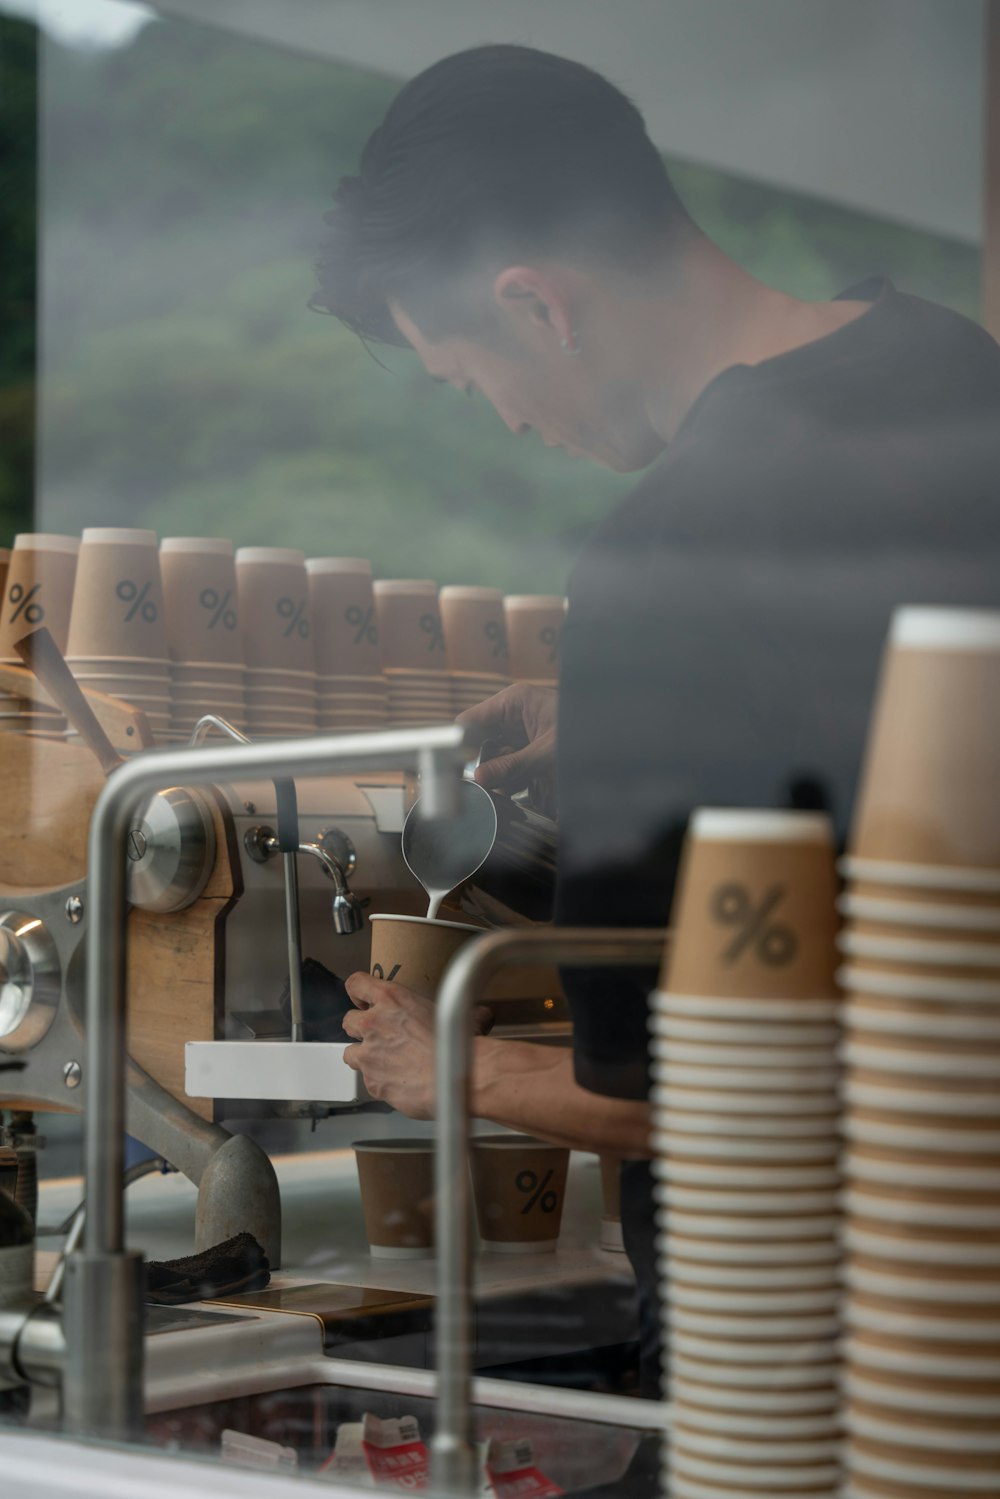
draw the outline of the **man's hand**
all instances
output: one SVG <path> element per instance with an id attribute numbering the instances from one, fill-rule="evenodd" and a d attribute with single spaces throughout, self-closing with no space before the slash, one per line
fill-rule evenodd
<path id="1" fill-rule="evenodd" d="M 487 788 L 511 795 L 526 788 L 533 781 L 540 781 L 552 788 L 555 770 L 556 722 L 558 695 L 556 688 L 519 683 L 514 683 L 476 707 L 459 714 L 457 721 L 460 725 L 476 727 L 486 739 L 498 741 L 506 747 L 505 752 L 482 764 L 476 771 L 476 781 Z"/>
<path id="2" fill-rule="evenodd" d="M 361 1073 L 370 1096 L 389 1103 L 397 1110 L 413 1119 L 430 1119 L 435 1116 L 434 1007 L 430 1001 L 397 984 L 385 982 L 359 971 L 345 981 L 348 994 L 357 1009 L 344 1017 L 343 1026 L 348 1035 L 362 1044 L 348 1047 L 343 1056 L 348 1065 Z M 493 1015 L 483 1007 L 478 1007 L 475 1016 L 476 1030 L 481 1034 L 488 1030 Z"/>

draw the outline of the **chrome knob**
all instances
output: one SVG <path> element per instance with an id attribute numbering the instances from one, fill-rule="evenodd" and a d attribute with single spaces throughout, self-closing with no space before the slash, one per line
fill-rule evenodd
<path id="1" fill-rule="evenodd" d="M 131 824 L 126 843 L 128 862 L 127 893 L 130 904 L 143 910 L 161 913 L 180 911 L 193 903 L 202 892 L 214 868 L 216 853 L 215 828 L 209 808 L 200 794 L 182 787 L 173 787 L 154 795 Z"/>
<path id="2" fill-rule="evenodd" d="M 0 914 L 0 1050 L 11 1052 L 27 1050 L 37 1044 L 49 1029 L 58 1006 L 61 988 L 61 976 L 57 950 L 42 921 L 28 913 L 10 911 Z"/>

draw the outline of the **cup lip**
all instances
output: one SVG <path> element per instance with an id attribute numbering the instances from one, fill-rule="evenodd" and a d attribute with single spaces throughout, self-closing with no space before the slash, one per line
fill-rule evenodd
<path id="1" fill-rule="evenodd" d="M 926 941 L 842 931 L 836 939 L 841 951 L 852 957 L 926 964 L 930 966 L 962 966 L 974 970 L 978 968 L 994 968 L 1000 970 L 1000 944 L 949 941 L 945 940 Z"/>
<path id="2" fill-rule="evenodd" d="M 660 987 L 654 991 L 652 997 L 654 1013 L 659 1010 L 669 1014 L 697 1017 L 746 1020 L 750 1017 L 773 1020 L 798 1019 L 812 1021 L 834 1019 L 838 1016 L 841 1002 L 839 997 L 829 996 L 801 999 L 767 999 L 685 994 Z"/>
<path id="3" fill-rule="evenodd" d="M 4 549 L 5 556 L 10 560 L 18 551 L 52 552 L 77 555 L 81 544 L 80 539 L 66 534 L 52 533 L 17 533 L 14 538 L 11 550 Z"/>
<path id="4" fill-rule="evenodd" d="M 364 1139 L 351 1142 L 351 1148 L 356 1151 L 365 1151 L 369 1153 L 435 1153 L 436 1141 L 434 1136 L 424 1139 L 405 1137 L 392 1137 L 384 1139 Z"/>
<path id="5" fill-rule="evenodd" d="M 500 605 L 502 610 L 504 596 L 502 590 L 486 586 L 472 585 L 451 584 L 442 586 L 439 593 L 440 600 L 473 601 L 479 601 L 496 603 Z"/>
<path id="6" fill-rule="evenodd" d="M 894 610 L 889 633 L 890 646 L 906 649 L 1000 650 L 1000 611 L 984 609 L 963 609 L 933 606 L 904 606 Z"/>
<path id="7" fill-rule="evenodd" d="M 298 549 L 272 546 L 244 546 L 238 548 L 235 553 L 236 565 L 252 563 L 278 563 L 305 568 L 305 554 Z"/>
<path id="8" fill-rule="evenodd" d="M 376 596 L 391 596 L 398 595 L 423 597 L 433 595 L 436 599 L 438 595 L 438 586 L 435 581 L 428 579 L 374 579 L 373 589 Z"/>
<path id="9" fill-rule="evenodd" d="M 82 529 L 81 544 L 94 545 L 112 544 L 117 545 L 135 545 L 156 548 L 157 540 L 155 531 L 139 528 L 109 527 L 90 527 Z"/>
<path id="10" fill-rule="evenodd" d="M 565 612 L 567 608 L 567 601 L 564 596 L 546 595 L 516 594 L 518 595 L 505 595 L 503 601 L 505 610 L 517 611 L 524 610 L 557 610 Z"/>
<path id="11" fill-rule="evenodd" d="M 845 878 L 875 884 L 891 884 L 921 888 L 935 888 L 952 892 L 1000 894 L 1000 869 L 982 868 L 963 866 L 926 865 L 870 859 L 848 854 L 838 862 L 838 870 Z"/>
<path id="12" fill-rule="evenodd" d="M 234 552 L 233 542 L 229 539 L 212 537 L 164 537 L 159 544 L 161 553 L 193 554 L 233 556 Z"/>
<path id="13" fill-rule="evenodd" d="M 854 919 L 869 920 L 891 925 L 933 926 L 949 930 L 1000 932 L 1000 909 L 957 905 L 939 905 L 917 901 L 909 902 L 858 895 L 853 892 L 847 892 L 837 900 L 837 909 L 841 914 Z"/>
<path id="14" fill-rule="evenodd" d="M 487 930 L 466 924 L 435 918 L 389 913 L 376 913 L 368 916 L 369 923 L 380 921 L 393 921 L 401 923 L 415 924 L 440 928 L 451 928 L 471 933 L 483 933 Z"/>
<path id="15" fill-rule="evenodd" d="M 853 995 L 866 995 L 914 999 L 981 1002 L 1000 1002 L 1000 982 L 992 983 L 951 979 L 941 980 L 870 970 L 845 964 L 838 972 L 837 977 L 845 991 Z"/>
<path id="16" fill-rule="evenodd" d="M 531 1149 L 544 1149 L 563 1153 L 568 1157 L 570 1153 L 569 1147 L 564 1147 L 537 1137 L 519 1134 L 487 1134 L 472 1136 L 470 1140 L 471 1149 L 514 1149 L 518 1148 Z"/>
<path id="17" fill-rule="evenodd" d="M 790 810 L 750 808 L 699 807 L 691 815 L 688 828 L 688 840 L 793 843 L 818 843 L 833 846 L 833 827 L 829 817 L 822 813 Z"/>
<path id="18" fill-rule="evenodd" d="M 311 575 L 335 575 L 342 574 L 361 575 L 370 578 L 372 573 L 372 565 L 368 559 L 353 557 L 313 557 L 305 559 L 306 571 Z"/>

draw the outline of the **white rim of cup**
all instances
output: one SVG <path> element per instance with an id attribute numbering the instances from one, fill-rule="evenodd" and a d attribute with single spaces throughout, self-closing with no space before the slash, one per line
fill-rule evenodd
<path id="1" fill-rule="evenodd" d="M 944 891 L 983 894 L 1000 894 L 1000 871 L 973 867 L 910 864 L 868 859 L 847 855 L 838 862 L 838 870 L 845 878 L 873 884 L 888 884 L 920 888 L 936 888 Z"/>
<path id="2" fill-rule="evenodd" d="M 13 560 L 14 554 L 20 551 L 51 552 L 77 556 L 81 543 L 80 539 L 66 534 L 50 533 L 18 533 L 14 538 L 13 546 L 7 553 L 8 559 Z"/>
<path id="3" fill-rule="evenodd" d="M 752 1047 L 773 1045 L 800 1048 L 833 1046 L 839 1035 L 839 1027 L 832 1022 L 816 1023 L 805 1022 L 799 1026 L 768 1022 L 701 1020 L 655 1012 L 649 1019 L 649 1033 L 683 1042 L 702 1043 L 713 1046 L 746 1044 Z"/>
<path id="4" fill-rule="evenodd" d="M 842 1045 L 841 1054 L 846 1063 L 850 1066 L 881 1073 L 944 1079 L 948 1077 L 965 1078 L 995 1079 L 1000 1083 L 1000 1055 L 973 1053 L 964 1054 L 944 1049 L 932 1051 L 913 1050 L 907 1051 L 905 1044 L 876 1046 L 849 1037 Z"/>
<path id="5" fill-rule="evenodd" d="M 979 1357 L 974 1353 L 956 1355 L 928 1351 L 925 1347 L 918 1356 L 912 1348 L 883 1342 L 866 1342 L 863 1337 L 847 1335 L 843 1340 L 842 1349 L 845 1362 L 849 1368 L 868 1367 L 909 1376 L 913 1373 L 915 1360 L 919 1359 L 921 1377 L 979 1381 L 1000 1381 L 1000 1358 L 992 1356 Z"/>
<path id="6" fill-rule="evenodd" d="M 720 1486 L 672 1472 L 670 1480 L 671 1499 L 738 1499 L 731 1485 Z M 819 1488 L 811 1487 L 805 1490 L 783 1488 L 780 1493 L 780 1499 L 872 1499 L 870 1495 L 840 1496 L 835 1487 Z M 743 1486 L 739 1499 L 745 1495 L 752 1499 L 765 1492 L 762 1490 Z M 779 1499 L 768 1489 L 766 1499 Z M 881 1495 L 874 1498 L 881 1499 Z"/>
<path id="7" fill-rule="evenodd" d="M 82 529 L 81 544 L 94 545 L 133 545 L 156 548 L 157 540 L 155 531 L 136 528 L 106 527 L 90 527 Z"/>
<path id="8" fill-rule="evenodd" d="M 373 583 L 375 595 L 391 596 L 395 595 L 428 597 L 432 595 L 436 598 L 438 594 L 438 584 L 431 579 L 376 579 Z"/>
<path id="9" fill-rule="evenodd" d="M 860 1496 L 865 1494 L 864 1488 L 857 1488 L 857 1480 L 867 1477 L 877 1480 L 885 1479 L 898 1484 L 914 1486 L 914 1492 L 923 1495 L 930 1489 L 942 1489 L 951 1495 L 958 1491 L 974 1493 L 988 1488 L 991 1494 L 996 1492 L 996 1478 L 987 1471 L 967 1470 L 960 1467 L 935 1467 L 926 1458 L 910 1463 L 881 1457 L 848 1444 L 846 1448 L 846 1459 L 854 1481 L 855 1492 Z"/>
<path id="10" fill-rule="evenodd" d="M 911 1270 L 904 1273 L 900 1270 L 874 1270 L 847 1260 L 844 1270 L 844 1284 L 851 1290 L 901 1301 L 914 1301 L 922 1303 L 954 1303 L 961 1306 L 980 1305 L 992 1306 L 1000 1302 L 1000 1283 L 965 1279 L 960 1272 L 956 1277 L 924 1278 Z"/>
<path id="11" fill-rule="evenodd" d="M 1000 1002 L 1000 983 L 989 983 L 967 980 L 925 978 L 871 970 L 853 966 L 845 966 L 839 970 L 837 977 L 844 989 L 862 995 L 866 993 L 891 997 L 962 1002 Z"/>
<path id="12" fill-rule="evenodd" d="M 234 555 L 233 543 L 229 539 L 210 537 L 166 537 L 161 540 L 160 545 L 161 552 L 180 554 L 220 555 L 230 557 Z"/>
<path id="13" fill-rule="evenodd" d="M 823 1216 L 837 1212 L 839 1194 L 837 1190 L 741 1193 L 737 1191 L 698 1189 L 662 1182 L 654 1192 L 654 1201 L 667 1208 L 700 1213 L 714 1213 L 735 1218 L 743 1215 L 773 1218 Z M 774 1233 L 783 1234 L 785 1230 L 776 1225 Z"/>
<path id="14" fill-rule="evenodd" d="M 669 1103 L 656 1105 L 654 1116 L 656 1127 L 662 1132 L 683 1137 L 685 1141 L 721 1139 L 727 1141 L 734 1139 L 749 1142 L 773 1143 L 804 1138 L 814 1141 L 836 1141 L 838 1137 L 837 1114 L 825 1115 L 771 1118 L 767 1114 L 738 1116 L 734 1119 L 732 1115 L 716 1116 L 710 1113 L 689 1112 L 671 1107 Z"/>
<path id="15" fill-rule="evenodd" d="M 813 812 L 751 808 L 698 807 L 692 814 L 688 826 L 688 838 L 703 841 L 736 841 L 790 843 L 818 843 L 833 847 L 833 824 L 826 814 Z"/>
<path id="16" fill-rule="evenodd" d="M 443 600 L 490 602 L 502 606 L 504 596 L 501 590 L 486 586 L 474 585 L 443 585 L 440 590 L 439 597 Z"/>
<path id="17" fill-rule="evenodd" d="M 912 1197 L 887 1197 L 882 1194 L 849 1186 L 842 1192 L 842 1203 L 845 1212 L 872 1224 L 884 1223 L 920 1227 L 934 1226 L 949 1229 L 1000 1229 L 1000 1205 L 982 1204 L 929 1202 L 915 1190 Z"/>
<path id="18" fill-rule="evenodd" d="M 743 1331 L 748 1349 L 755 1351 L 763 1344 L 837 1338 L 841 1324 L 837 1312 L 789 1315 L 745 1315 L 738 1322 L 731 1311 L 716 1313 L 668 1304 L 662 1319 L 670 1334 L 677 1331 L 720 1337 L 728 1337 L 741 1342 L 736 1334 Z"/>
<path id="19" fill-rule="evenodd" d="M 718 1479 L 731 1485 L 739 1496 L 764 1490 L 770 1499 L 778 1499 L 778 1491 L 782 1499 L 787 1499 L 787 1490 L 793 1485 L 810 1486 L 814 1489 L 836 1484 L 841 1476 L 837 1464 L 798 1466 L 775 1463 L 756 1463 L 748 1470 L 744 1460 L 734 1457 L 729 1462 L 708 1460 L 698 1455 L 687 1453 L 675 1443 L 671 1446 L 671 1494 L 675 1493 L 677 1475 L 684 1476 L 685 1468 L 689 1475 L 698 1478 Z M 758 1458 L 766 1454 L 758 1452 Z M 822 1499 L 818 1494 L 813 1499 Z"/>
<path id="20" fill-rule="evenodd" d="M 462 923 L 423 916 L 403 915 L 395 915 L 391 913 L 376 913 L 368 917 L 369 922 L 387 921 L 461 930 L 471 934 L 483 934 L 485 929 Z"/>
<path id="21" fill-rule="evenodd" d="M 844 1390 L 850 1396 L 868 1402 L 919 1413 L 961 1416 L 979 1416 L 996 1419 L 1000 1430 L 1000 1393 L 993 1396 L 979 1396 L 966 1393 L 950 1394 L 938 1386 L 929 1390 L 908 1386 L 891 1381 L 867 1379 L 857 1368 L 847 1367 L 842 1374 Z"/>
<path id="22" fill-rule="evenodd" d="M 1000 1339 L 1000 1320 L 931 1314 L 918 1310 L 887 1310 L 858 1304 L 856 1297 L 848 1293 L 843 1299 L 842 1315 L 847 1327 L 887 1335 L 897 1335 L 918 1341 L 938 1341 L 954 1344 L 997 1343 Z"/>
<path id="23" fill-rule="evenodd" d="M 759 1167 L 742 1162 L 717 1166 L 705 1160 L 685 1161 L 668 1156 L 658 1160 L 655 1174 L 659 1180 L 674 1184 L 702 1184 L 707 1187 L 768 1188 L 777 1190 L 835 1188 L 841 1180 L 841 1174 L 836 1164 L 781 1167 L 774 1162 Z"/>
<path id="24" fill-rule="evenodd" d="M 1000 944 L 991 945 L 987 943 L 940 941 L 930 942 L 844 931 L 838 934 L 837 941 L 841 952 L 853 957 L 936 966 L 988 967 L 1000 970 Z"/>
<path id="25" fill-rule="evenodd" d="M 716 1160 L 723 1162 L 744 1161 L 788 1163 L 826 1160 L 836 1156 L 839 1146 L 839 1136 L 832 1134 L 803 1140 L 791 1137 L 772 1139 L 754 1139 L 732 1133 L 727 1136 L 691 1136 L 675 1130 L 657 1127 L 655 1118 L 650 1140 L 653 1149 L 675 1156 L 695 1156 L 705 1162 Z"/>
<path id="26" fill-rule="evenodd" d="M 308 573 L 312 575 L 358 575 L 370 578 L 372 574 L 372 565 L 368 559 L 343 557 L 315 557 L 306 559 L 305 565 Z"/>
<path id="27" fill-rule="evenodd" d="M 840 1246 L 833 1232 L 822 1238 L 806 1240 L 779 1240 L 744 1243 L 671 1233 L 669 1218 L 666 1231 L 656 1234 L 656 1247 L 659 1252 L 676 1262 L 728 1270 L 768 1267 L 777 1274 L 789 1268 L 822 1267 L 839 1273 Z"/>
<path id="28" fill-rule="evenodd" d="M 669 1280 L 672 1287 L 713 1288 L 733 1292 L 750 1293 L 755 1309 L 760 1303 L 755 1294 L 760 1290 L 779 1290 L 786 1287 L 793 1292 L 804 1292 L 811 1289 L 834 1290 L 840 1285 L 840 1266 L 835 1260 L 809 1265 L 744 1265 L 732 1262 L 720 1265 L 693 1260 L 668 1252 Z"/>
<path id="29" fill-rule="evenodd" d="M 789 1413 L 800 1415 L 835 1413 L 837 1403 L 836 1372 L 831 1375 L 830 1387 L 794 1391 L 782 1389 L 761 1390 L 736 1387 L 726 1388 L 672 1368 L 669 1382 L 671 1403 L 680 1402 L 687 1407 L 718 1411 L 758 1412 L 767 1416 Z"/>
<path id="30" fill-rule="evenodd" d="M 845 1024 L 859 1031 L 911 1036 L 915 1038 L 951 1038 L 957 1040 L 1000 1040 L 1000 1011 L 984 1015 L 964 1014 L 956 1008 L 954 1012 L 916 1012 L 870 1008 L 859 1000 L 845 1006 Z"/>
<path id="31" fill-rule="evenodd" d="M 369 1153 L 433 1153 L 436 1147 L 435 1138 L 430 1136 L 425 1139 L 400 1137 L 381 1139 L 376 1138 L 353 1141 L 350 1148 L 356 1150 L 363 1150 Z"/>
<path id="32" fill-rule="evenodd" d="M 985 1153 L 1000 1155 L 1000 1128 L 975 1130 L 947 1128 L 942 1130 L 925 1128 L 918 1123 L 911 1124 L 860 1119 L 847 1112 L 842 1118 L 841 1131 L 845 1139 L 857 1143 L 913 1151 L 952 1154 Z M 1000 1117 L 1000 1101 L 996 1109 Z"/>
<path id="33" fill-rule="evenodd" d="M 771 1021 L 793 1021 L 800 1020 L 812 1022 L 835 1020 L 839 1014 L 841 1000 L 836 996 L 797 1000 L 744 998 L 738 999 L 716 996 L 689 995 L 657 988 L 650 997 L 653 1013 L 711 1019 L 742 1021 L 746 1022 L 752 1019 Z"/>
<path id="34" fill-rule="evenodd" d="M 989 907 L 982 907 L 899 901 L 863 896 L 848 892 L 839 898 L 837 905 L 838 911 L 850 918 L 875 921 L 883 924 L 965 930 L 1000 931 L 1000 910 Z"/>
<path id="35" fill-rule="evenodd" d="M 874 1416 L 859 1410 L 847 1402 L 844 1411 L 845 1426 L 852 1435 L 898 1445 L 930 1449 L 941 1456 L 948 1451 L 1000 1454 L 1000 1428 L 993 1432 L 976 1432 L 963 1428 L 934 1426 L 933 1418 L 917 1421 L 894 1421 L 889 1417 Z"/>
<path id="36" fill-rule="evenodd" d="M 901 606 L 893 612 L 888 639 L 892 646 L 907 649 L 923 649 L 1000 650 L 1000 611 L 984 609 L 966 609 L 931 606 Z"/>
<path id="37" fill-rule="evenodd" d="M 686 1452 L 716 1456 L 723 1461 L 762 1457 L 793 1462 L 829 1461 L 836 1459 L 840 1434 L 835 1420 L 828 1417 L 770 1420 L 761 1414 L 759 1424 L 736 1416 L 730 1429 L 735 1434 L 732 1440 L 726 1438 L 726 1416 L 718 1413 L 701 1412 L 695 1407 L 679 1409 L 675 1406 L 672 1411 L 672 1443 Z M 759 1440 L 746 1441 L 739 1438 L 754 1438 L 754 1424 L 758 1424 Z M 797 1430 L 802 1440 L 793 1440 Z"/>
<path id="38" fill-rule="evenodd" d="M 675 1064 L 658 1049 L 655 1041 L 650 1047 L 651 1054 L 660 1064 L 655 1070 L 656 1080 L 683 1087 L 700 1088 L 707 1091 L 728 1090 L 739 1092 L 765 1091 L 769 1094 L 776 1090 L 791 1092 L 833 1091 L 837 1087 L 840 1071 L 831 1058 L 830 1066 L 814 1067 L 761 1068 L 695 1066 L 691 1064 Z"/>
<path id="39" fill-rule="evenodd" d="M 962 1087 L 959 1079 L 952 1088 L 942 1087 L 942 1080 L 933 1080 L 922 1086 L 919 1080 L 905 1079 L 902 1086 L 893 1086 L 894 1077 L 875 1083 L 857 1080 L 848 1073 L 844 1080 L 843 1090 L 846 1101 L 854 1105 L 898 1112 L 961 1118 L 995 1117 L 998 1111 L 996 1098 L 990 1093 L 970 1092 Z"/>
<path id="40" fill-rule="evenodd" d="M 545 595 L 504 595 L 504 609 L 514 611 L 535 611 L 566 610 L 567 602 L 563 596 Z"/>
<path id="41" fill-rule="evenodd" d="M 732 1340 L 725 1337 L 710 1337 L 678 1328 L 673 1351 L 681 1354 L 718 1362 L 722 1372 L 727 1373 L 729 1365 L 756 1365 L 785 1367 L 790 1373 L 800 1370 L 812 1377 L 817 1368 L 827 1369 L 838 1358 L 836 1334 L 820 1337 L 805 1337 L 772 1341 L 748 1342 Z"/>
<path id="42" fill-rule="evenodd" d="M 655 1106 L 674 1107 L 682 1111 L 714 1113 L 817 1118 L 837 1115 L 839 1107 L 839 1095 L 834 1085 L 814 1093 L 792 1090 L 786 1093 L 708 1088 L 676 1084 L 664 1087 L 657 1079 L 649 1096 Z M 654 1067 L 654 1078 L 659 1069 Z"/>
<path id="43" fill-rule="evenodd" d="M 963 1166 L 949 1162 L 937 1165 L 932 1163 L 901 1160 L 886 1160 L 861 1154 L 856 1150 L 847 1149 L 842 1158 L 843 1173 L 856 1183 L 868 1182 L 887 1185 L 945 1191 L 978 1192 L 1000 1196 L 1000 1168 Z"/>
<path id="44" fill-rule="evenodd" d="M 862 1228 L 859 1224 L 848 1221 L 843 1228 L 843 1240 L 846 1248 L 855 1252 L 917 1266 L 932 1265 L 944 1268 L 954 1267 L 957 1273 L 967 1267 L 995 1268 L 998 1257 L 998 1246 L 996 1242 L 983 1243 L 908 1237 L 892 1233 L 889 1228 L 879 1231 L 874 1225 Z"/>
<path id="45" fill-rule="evenodd" d="M 793 1391 L 797 1392 L 796 1398 L 836 1398 L 840 1362 L 795 1364 L 785 1371 L 771 1364 L 748 1367 L 737 1365 L 731 1367 L 725 1360 L 706 1360 L 675 1351 L 671 1359 L 671 1372 L 684 1379 L 693 1381 L 708 1389 L 721 1390 L 723 1396 L 731 1386 L 733 1393 L 774 1397 Z"/>
<path id="46" fill-rule="evenodd" d="M 841 1219 L 837 1211 L 815 1214 L 794 1214 L 758 1217 L 735 1214 L 678 1209 L 668 1212 L 666 1221 L 670 1231 L 678 1236 L 702 1239 L 745 1241 L 751 1244 L 783 1244 L 790 1240 L 817 1241 L 833 1240 L 840 1230 Z"/>
<path id="47" fill-rule="evenodd" d="M 679 1064 L 705 1065 L 740 1068 L 753 1063 L 759 1050 L 761 1060 L 768 1069 L 821 1069 L 836 1065 L 835 1048 L 833 1044 L 814 1047 L 782 1047 L 768 1044 L 765 1038 L 759 1036 L 757 1044 L 750 1046 L 731 1046 L 724 1043 L 704 1044 L 669 1038 L 654 1051 L 654 1055 Z"/>
<path id="48" fill-rule="evenodd" d="M 305 554 L 298 549 L 269 546 L 245 546 L 237 549 L 235 555 L 236 564 L 273 563 L 305 568 Z"/>
<path id="49" fill-rule="evenodd" d="M 713 1286 L 690 1285 L 671 1277 L 666 1287 L 665 1301 L 669 1316 L 687 1312 L 714 1317 L 723 1314 L 745 1317 L 755 1326 L 758 1319 L 774 1317 L 820 1317 L 828 1314 L 835 1316 L 841 1297 L 841 1287 L 833 1280 L 822 1286 L 770 1293 L 759 1287 L 743 1290 Z"/>

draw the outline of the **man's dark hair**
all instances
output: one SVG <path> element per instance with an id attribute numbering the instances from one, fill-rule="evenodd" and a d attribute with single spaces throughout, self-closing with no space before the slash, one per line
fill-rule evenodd
<path id="1" fill-rule="evenodd" d="M 635 104 L 597 72 L 565 58 L 521 46 L 493 45 L 453 54 L 406 83 L 363 149 L 358 176 L 343 177 L 334 195 L 334 208 L 324 216 L 331 229 L 316 268 L 320 285 L 309 306 L 332 314 L 365 339 L 407 346 L 386 305 L 396 300 L 429 337 L 485 326 L 495 311 L 484 295 L 468 297 L 469 276 L 538 256 L 570 253 L 576 258 L 638 267 L 690 222 Z"/>

